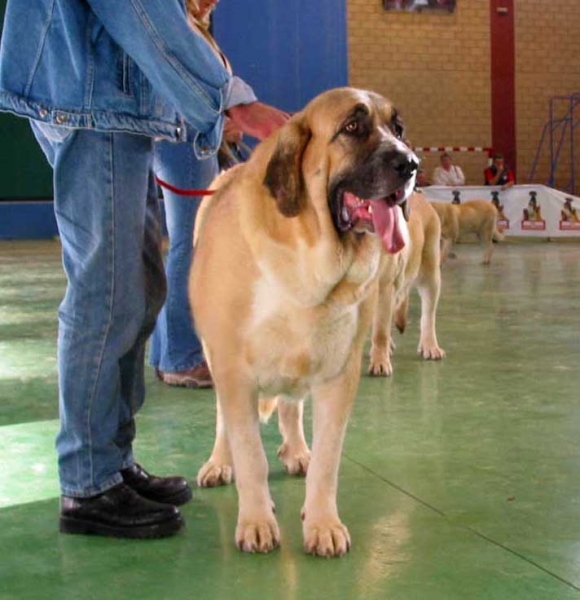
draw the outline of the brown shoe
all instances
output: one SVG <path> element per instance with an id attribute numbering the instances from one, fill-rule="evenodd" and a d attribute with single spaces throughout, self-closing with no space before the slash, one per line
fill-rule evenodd
<path id="1" fill-rule="evenodd" d="M 207 363 L 204 361 L 187 370 L 178 372 L 163 372 L 156 368 L 156 375 L 161 381 L 171 386 L 182 387 L 197 389 L 213 387 L 213 381 Z"/>

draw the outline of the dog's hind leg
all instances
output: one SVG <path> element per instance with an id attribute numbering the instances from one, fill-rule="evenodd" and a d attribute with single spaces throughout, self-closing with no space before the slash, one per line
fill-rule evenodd
<path id="1" fill-rule="evenodd" d="M 403 334 L 406 328 L 408 316 L 409 296 L 409 291 L 407 290 L 403 297 L 400 301 L 395 311 L 394 323 L 400 333 Z"/>
<path id="2" fill-rule="evenodd" d="M 489 265 L 491 261 L 491 257 L 493 252 L 493 241 L 489 241 L 491 242 L 486 242 L 486 248 L 484 253 L 483 264 L 485 265 Z"/>
<path id="3" fill-rule="evenodd" d="M 453 246 L 453 241 L 449 238 L 441 238 L 440 264 L 443 265 L 449 256 L 450 257 L 455 258 L 455 257 L 451 251 Z"/>
<path id="4" fill-rule="evenodd" d="M 216 422 L 216 433 L 213 450 L 209 459 L 200 469 L 197 475 L 197 484 L 201 487 L 215 487 L 219 485 L 230 484 L 234 475 L 232 458 L 230 448 L 225 429 L 223 419 L 219 398 L 217 399 Z"/>
<path id="5" fill-rule="evenodd" d="M 441 282 L 441 277 L 437 252 L 421 266 L 421 272 L 416 284 L 421 300 L 420 340 L 418 348 L 418 352 L 423 358 L 433 360 L 439 360 L 445 357 L 445 352 L 439 347 L 436 334 L 436 313 L 439 299 Z"/>
<path id="6" fill-rule="evenodd" d="M 493 242 L 494 234 L 496 230 L 495 220 L 488 220 L 484 225 L 479 235 L 480 240 L 485 244 L 485 248 L 483 260 L 483 265 L 489 265 L 491 261 L 491 257 L 493 252 Z"/>
<path id="7" fill-rule="evenodd" d="M 394 306 L 394 289 L 393 282 L 388 282 L 381 281 L 379 284 L 376 300 L 372 332 L 372 340 L 368 373 L 372 376 L 391 376 L 393 371 L 391 360 L 392 348 L 391 343 L 393 314 Z"/>
<path id="8" fill-rule="evenodd" d="M 303 400 L 297 401 L 287 400 L 281 397 L 278 400 L 278 419 L 279 429 L 283 440 L 278 449 L 278 456 L 284 465 L 287 471 L 291 475 L 306 475 L 310 461 L 311 454 L 305 439 L 303 425 Z"/>

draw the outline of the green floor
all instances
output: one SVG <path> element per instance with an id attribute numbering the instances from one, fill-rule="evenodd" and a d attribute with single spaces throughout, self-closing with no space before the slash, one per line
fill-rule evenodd
<path id="1" fill-rule="evenodd" d="M 580 596 L 580 243 L 514 243 L 497 246 L 491 267 L 482 267 L 480 248 L 460 245 L 457 259 L 445 266 L 437 332 L 448 359 L 441 363 L 422 362 L 415 353 L 418 337 L 415 301 L 412 324 L 404 337 L 398 337 L 392 379 L 363 377 L 345 445 L 339 489 L 340 514 L 350 529 L 354 547 L 347 557 L 333 561 L 303 555 L 299 514 L 305 482 L 287 477 L 275 457 L 278 440 L 275 422 L 264 428 L 264 439 L 271 466 L 270 482 L 283 537 L 283 548 L 269 555 L 243 555 L 232 545 L 237 505 L 235 489 L 196 490 L 193 501 L 182 509 L 189 526 L 184 534 L 164 541 L 130 541 L 57 534 L 58 491 L 53 438 L 57 429 L 57 393 L 55 351 L 56 311 L 65 286 L 57 242 L 0 243 L 0 600 L 218 599 L 222 598 L 442 600 L 563 600 Z M 184 473 L 191 481 L 212 445 L 214 409 L 212 392 L 170 389 L 157 382 L 148 368 L 148 400 L 139 418 L 138 457 L 151 471 Z"/>

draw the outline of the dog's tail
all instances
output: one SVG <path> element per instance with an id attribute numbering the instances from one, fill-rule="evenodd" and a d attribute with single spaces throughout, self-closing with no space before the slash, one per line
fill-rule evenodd
<path id="1" fill-rule="evenodd" d="M 260 398 L 259 403 L 259 416 L 261 423 L 266 424 L 269 420 L 274 412 L 276 411 L 278 403 L 278 397 L 276 396 L 272 398 Z"/>

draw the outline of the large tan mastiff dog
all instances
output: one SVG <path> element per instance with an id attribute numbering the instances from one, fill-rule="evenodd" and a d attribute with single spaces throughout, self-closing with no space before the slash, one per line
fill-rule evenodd
<path id="1" fill-rule="evenodd" d="M 402 334 L 406 327 L 410 291 L 414 286 L 418 290 L 421 300 L 420 336 L 418 351 L 423 358 L 430 360 L 441 360 L 446 354 L 439 346 L 436 334 L 436 313 L 440 292 L 441 281 L 440 266 L 440 247 L 441 225 L 437 214 L 434 209 L 421 193 L 415 192 L 407 202 L 409 213 L 408 224 L 403 223 L 401 228 L 408 241 L 400 252 L 393 256 L 386 254 L 382 261 L 374 319 L 369 369 L 370 375 L 389 376 L 393 373 L 391 357 L 394 346 L 391 335 L 393 322 Z"/>
<path id="2" fill-rule="evenodd" d="M 503 240 L 504 235 L 497 228 L 498 213 L 496 208 L 491 202 L 483 200 L 470 200 L 458 204 L 439 202 L 431 202 L 441 219 L 441 238 L 442 242 L 441 257 L 441 264 L 445 261 L 454 244 L 463 236 L 475 234 L 485 246 L 483 264 L 490 264 L 493 248 L 493 241 Z"/>
<path id="3" fill-rule="evenodd" d="M 383 251 L 393 255 L 403 247 L 399 208 L 413 189 L 418 160 L 402 141 L 403 129 L 398 113 L 388 100 L 371 92 L 342 87 L 322 94 L 255 150 L 249 161 L 228 172 L 219 180 L 216 194 L 204 206 L 196 237 L 196 253 L 190 280 L 190 294 L 195 320 L 211 369 L 217 393 L 217 429 L 213 453 L 197 475 L 200 486 L 211 486 L 230 482 L 234 470 L 240 504 L 235 539 L 240 550 L 266 553 L 279 545 L 280 535 L 268 486 L 268 465 L 259 434 L 258 398 L 282 397 L 279 418 L 284 441 L 281 451 L 285 464 L 300 466 L 301 454 L 308 451 L 303 440 L 300 401 L 310 395 L 313 400 L 313 447 L 306 482 L 306 496 L 302 511 L 305 551 L 322 556 L 343 556 L 351 546 L 349 532 L 339 517 L 336 500 L 340 457 L 348 418 L 359 382 L 364 341 L 372 318 L 374 293 Z"/>

